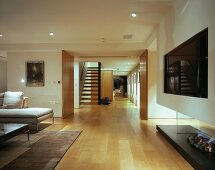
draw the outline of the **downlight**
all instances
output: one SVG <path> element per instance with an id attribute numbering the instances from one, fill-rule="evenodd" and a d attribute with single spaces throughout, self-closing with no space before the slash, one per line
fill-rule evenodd
<path id="1" fill-rule="evenodd" d="M 136 12 L 132 12 L 131 15 L 133 18 L 137 17 L 137 16 Z"/>
<path id="2" fill-rule="evenodd" d="M 50 32 L 49 34 L 50 36 L 54 36 L 54 32 Z"/>

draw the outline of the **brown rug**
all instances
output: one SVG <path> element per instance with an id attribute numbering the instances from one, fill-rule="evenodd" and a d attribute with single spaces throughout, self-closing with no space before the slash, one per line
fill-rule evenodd
<path id="1" fill-rule="evenodd" d="M 23 153 L 3 167 L 2 166 L 2 170 L 50 170 L 54 169 L 65 153 L 78 137 L 80 135 L 81 131 L 41 131 L 40 133 L 34 134 L 30 136 L 30 143 L 26 140 L 23 145 L 20 142 L 27 139 L 27 137 L 23 135 L 20 135 L 12 140 L 0 145 L 0 151 L 1 157 L 5 155 L 7 155 L 7 150 L 9 155 L 8 160 L 11 154 L 12 157 L 13 155 L 14 150 L 18 151 L 20 148 L 20 152 L 24 152 Z M 26 147 L 27 145 L 29 149 L 24 148 Z M 14 141 L 17 138 L 18 141 Z M 18 145 L 20 144 L 21 146 Z M 1 159 L 0 162 L 1 164 Z M 2 162 L 4 161 L 3 159 Z"/>

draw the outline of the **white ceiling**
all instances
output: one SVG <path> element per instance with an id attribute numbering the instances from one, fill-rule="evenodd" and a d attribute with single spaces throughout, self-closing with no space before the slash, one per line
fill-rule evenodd
<path id="1" fill-rule="evenodd" d="M 12 51 L 16 50 L 21 51 L 32 50 L 67 50 L 75 55 L 82 56 L 139 56 L 147 46 L 147 41 L 150 36 L 165 13 L 170 7 L 173 0 L 0 0 L 0 33 L 4 35 L 0 39 L 0 51 Z M 126 34 L 132 34 L 132 39 L 126 40 L 122 38 Z M 133 19 L 130 15 L 133 10 L 137 13 L 137 17 Z M 49 32 L 53 32 L 55 33 L 54 37 L 49 37 Z"/>
<path id="2" fill-rule="evenodd" d="M 138 65 L 139 61 L 139 57 L 137 56 L 104 56 L 102 57 L 98 56 L 96 57 L 81 57 L 80 56 L 79 61 L 96 62 L 101 62 L 102 68 L 102 69 L 107 70 L 113 70 L 113 75 L 128 75 L 128 73 Z"/>

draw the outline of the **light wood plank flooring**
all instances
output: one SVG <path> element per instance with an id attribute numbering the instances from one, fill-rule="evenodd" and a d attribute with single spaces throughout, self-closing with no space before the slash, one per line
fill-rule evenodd
<path id="1" fill-rule="evenodd" d="M 75 111 L 74 117 L 63 119 L 56 119 L 55 124 L 48 127 L 48 130 L 83 130 L 82 134 L 70 148 L 59 163 L 55 169 L 58 170 L 157 170 L 189 170 L 194 169 L 180 155 L 156 130 L 156 124 L 176 124 L 176 120 L 174 119 L 150 119 L 147 121 L 141 121 L 139 118 L 138 108 L 131 103 L 127 99 L 119 98 L 110 105 L 108 106 L 103 105 L 101 106 L 84 107 Z M 195 120 L 189 119 L 184 119 L 177 123 L 184 124 L 188 123 L 198 128 L 205 128 L 208 130 L 215 128 Z"/>

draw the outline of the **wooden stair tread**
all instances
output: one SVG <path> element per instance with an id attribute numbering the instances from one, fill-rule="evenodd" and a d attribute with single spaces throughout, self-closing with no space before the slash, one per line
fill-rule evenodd
<path id="1" fill-rule="evenodd" d="M 88 70 L 86 71 L 91 73 L 94 72 L 98 73 L 100 71 L 98 70 Z"/>
<path id="2" fill-rule="evenodd" d="M 83 89 L 83 91 L 97 91 L 97 89 Z"/>
<path id="3" fill-rule="evenodd" d="M 98 77 L 98 75 L 86 75 L 86 77 Z"/>
<path id="4" fill-rule="evenodd" d="M 84 84 L 98 84 L 98 82 L 84 82 Z"/>
<path id="5" fill-rule="evenodd" d="M 89 95 L 94 96 L 98 96 L 98 93 L 82 93 L 82 96 L 86 96 Z"/>
<path id="6" fill-rule="evenodd" d="M 98 69 L 98 67 L 87 67 L 87 69 Z"/>
<path id="7" fill-rule="evenodd" d="M 84 87 L 99 87 L 97 86 L 85 86 L 84 84 Z"/>

